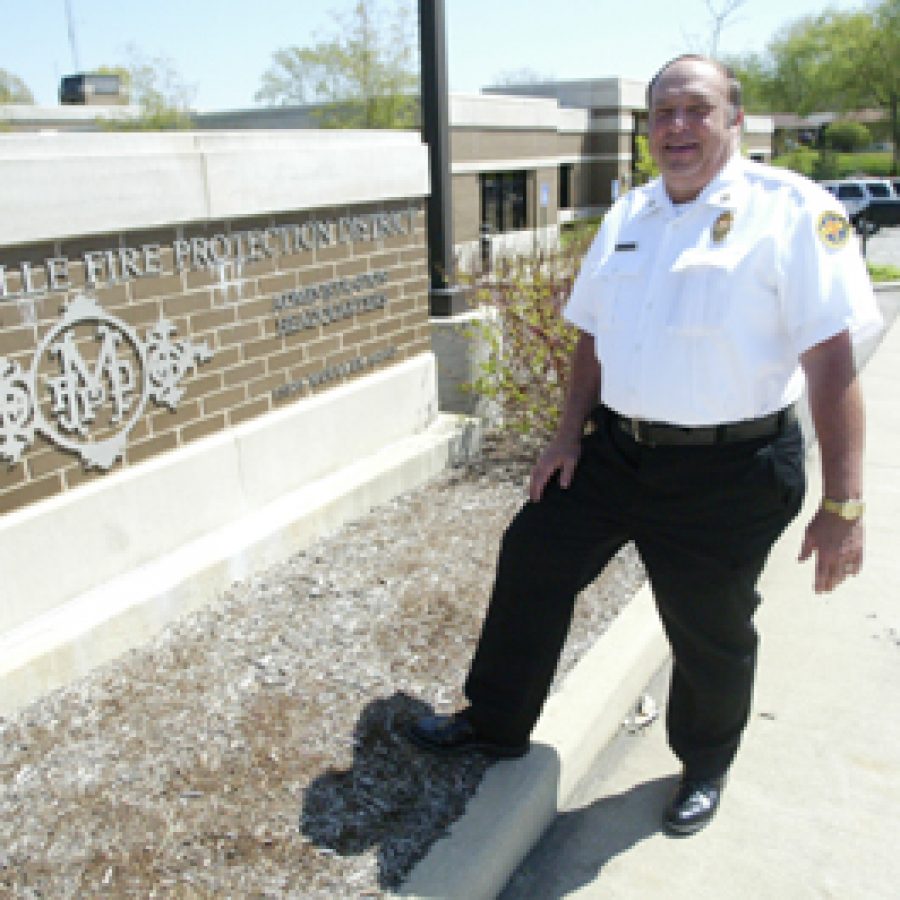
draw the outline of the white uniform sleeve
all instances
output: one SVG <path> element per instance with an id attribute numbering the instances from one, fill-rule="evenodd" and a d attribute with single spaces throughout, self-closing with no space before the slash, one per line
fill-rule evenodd
<path id="1" fill-rule="evenodd" d="M 596 272 L 613 250 L 628 195 L 626 193 L 611 209 L 605 216 L 597 235 L 586 253 L 568 301 L 563 310 L 564 318 L 583 331 L 596 336 L 597 327 L 596 323 L 599 306 L 602 300 L 598 283 L 594 276 Z"/>
<path id="2" fill-rule="evenodd" d="M 813 346 L 848 328 L 854 340 L 859 341 L 876 333 L 882 326 L 881 316 L 855 233 L 847 221 L 843 209 L 825 192 L 816 190 L 807 196 L 797 215 L 791 239 L 785 242 L 781 264 L 782 298 L 786 327 L 798 356 Z"/>

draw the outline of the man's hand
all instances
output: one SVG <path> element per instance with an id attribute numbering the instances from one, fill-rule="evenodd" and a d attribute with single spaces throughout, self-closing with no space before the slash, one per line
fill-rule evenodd
<path id="1" fill-rule="evenodd" d="M 563 488 L 570 486 L 581 452 L 581 439 L 588 416 L 597 402 L 600 382 L 600 366 L 594 350 L 594 338 L 588 333 L 581 330 L 572 357 L 572 365 L 567 394 L 556 437 L 547 445 L 532 470 L 529 489 L 530 499 L 535 502 L 540 500 L 547 484 L 558 470 L 560 474 L 560 483 Z"/>
<path id="2" fill-rule="evenodd" d="M 560 472 L 560 486 L 566 489 L 570 485 L 581 453 L 580 439 L 569 440 L 557 436 L 543 451 L 532 470 L 529 489 L 530 499 L 535 502 L 539 501 L 547 484 L 556 472 Z"/>
<path id="3" fill-rule="evenodd" d="M 859 574 L 863 557 L 863 525 L 861 520 L 849 521 L 820 508 L 807 528 L 798 561 L 803 562 L 815 554 L 815 576 L 814 585 L 816 593 L 829 592 L 839 585 L 847 576 Z"/>
<path id="4" fill-rule="evenodd" d="M 822 471 L 822 491 L 826 498 L 862 498 L 862 461 L 864 430 L 863 400 L 855 368 L 849 331 L 845 330 L 811 347 L 800 358 L 806 376 L 811 413 L 819 442 Z M 848 521 L 833 513 L 820 508 L 808 526 L 799 557 L 801 562 L 816 554 L 815 589 L 817 593 L 832 591 L 845 577 L 859 573 L 863 554 L 863 527 L 860 520 Z"/>

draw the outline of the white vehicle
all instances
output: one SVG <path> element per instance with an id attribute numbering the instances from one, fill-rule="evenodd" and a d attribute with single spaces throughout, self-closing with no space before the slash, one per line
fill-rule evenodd
<path id="1" fill-rule="evenodd" d="M 822 186 L 839 199 L 844 207 L 851 222 L 857 230 L 873 234 L 883 225 L 900 225 L 900 197 L 894 193 L 894 187 L 889 179 L 860 177 L 821 182 Z"/>

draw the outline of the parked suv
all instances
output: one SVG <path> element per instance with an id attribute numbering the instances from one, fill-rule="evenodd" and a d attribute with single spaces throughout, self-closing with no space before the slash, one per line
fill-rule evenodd
<path id="1" fill-rule="evenodd" d="M 823 186 L 841 201 L 851 222 L 857 230 L 873 234 L 883 225 L 900 225 L 900 197 L 894 193 L 894 185 L 887 179 L 861 177 L 822 182 Z"/>

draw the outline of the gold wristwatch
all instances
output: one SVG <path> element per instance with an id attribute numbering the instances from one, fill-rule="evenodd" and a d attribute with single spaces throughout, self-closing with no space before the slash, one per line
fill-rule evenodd
<path id="1" fill-rule="evenodd" d="M 821 505 L 823 509 L 836 515 L 847 521 L 856 521 L 863 515 L 865 504 L 860 500 L 851 499 L 842 501 L 837 501 L 826 498 L 823 498 Z"/>

